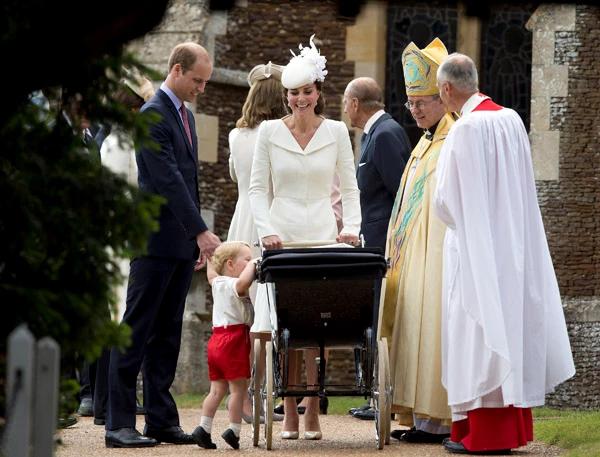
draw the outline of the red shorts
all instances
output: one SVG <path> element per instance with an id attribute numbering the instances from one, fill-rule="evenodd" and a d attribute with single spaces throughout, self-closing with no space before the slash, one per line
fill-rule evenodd
<path id="1" fill-rule="evenodd" d="M 239 324 L 226 327 L 217 327 L 213 328 L 213 333 L 208 342 L 207 352 L 208 358 L 209 378 L 211 381 L 222 380 L 228 381 L 237 379 L 250 377 L 250 365 L 249 361 L 250 347 L 249 327 L 244 324 Z"/>

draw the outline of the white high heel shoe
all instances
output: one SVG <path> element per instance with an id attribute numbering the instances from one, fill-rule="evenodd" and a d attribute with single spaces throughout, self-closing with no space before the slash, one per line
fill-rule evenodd
<path id="1" fill-rule="evenodd" d="M 305 431 L 304 434 L 304 439 L 307 440 L 321 440 L 322 438 L 322 432 L 320 431 L 313 431 L 315 432 L 309 431 Z"/>
<path id="2" fill-rule="evenodd" d="M 282 431 L 281 433 L 281 437 L 282 439 L 293 440 L 297 440 L 299 437 L 299 432 L 297 431 Z"/>

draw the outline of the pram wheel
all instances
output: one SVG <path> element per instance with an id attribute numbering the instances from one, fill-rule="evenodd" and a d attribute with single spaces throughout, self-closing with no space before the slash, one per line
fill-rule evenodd
<path id="1" fill-rule="evenodd" d="M 272 342 L 267 342 L 265 349 L 266 353 L 265 380 L 265 399 L 264 403 L 265 413 L 265 437 L 267 450 L 271 450 L 272 446 L 272 437 L 273 433 L 272 429 L 274 412 L 274 381 L 273 358 L 273 349 Z"/>
<path id="2" fill-rule="evenodd" d="M 260 390 L 261 384 L 259 378 L 258 380 L 257 372 L 260 362 L 260 358 L 261 348 L 260 339 L 255 339 L 254 343 L 253 366 L 252 365 L 251 381 L 249 389 L 250 398 L 252 409 L 252 432 L 253 446 L 258 446 L 259 442 L 260 432 L 261 394 Z"/>
<path id="3" fill-rule="evenodd" d="M 373 394 L 374 406 L 376 410 L 375 421 L 378 449 L 382 450 L 385 444 L 389 444 L 391 423 L 391 381 L 387 340 L 385 337 L 378 341 L 374 373 Z"/>
<path id="4" fill-rule="evenodd" d="M 386 427 L 385 444 L 388 445 L 390 444 L 391 432 L 391 414 L 393 394 L 393 387 L 391 377 L 391 367 L 389 359 L 389 351 L 386 338 L 383 338 L 385 350 L 384 349 L 384 354 L 386 370 L 386 386 L 385 391 L 386 409 L 385 413 L 386 421 Z"/>

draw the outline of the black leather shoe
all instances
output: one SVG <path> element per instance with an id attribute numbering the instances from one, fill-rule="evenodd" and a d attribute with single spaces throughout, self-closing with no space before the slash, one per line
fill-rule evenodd
<path id="1" fill-rule="evenodd" d="M 393 430 L 390 432 L 390 436 L 398 440 L 401 440 L 401 436 L 406 433 L 410 431 L 417 430 L 413 426 L 410 430 L 402 429 Z"/>
<path id="2" fill-rule="evenodd" d="M 141 434 L 134 428 L 120 428 L 122 429 L 111 430 L 107 430 L 105 436 L 105 444 L 107 448 L 127 448 L 150 447 L 156 446 L 159 443 L 154 439 Z"/>
<path id="3" fill-rule="evenodd" d="M 144 435 L 153 438 L 158 442 L 162 442 L 174 444 L 196 444 L 196 442 L 192 436 L 184 432 L 180 426 L 173 426 L 161 429 L 146 425 L 144 429 Z"/>
<path id="4" fill-rule="evenodd" d="M 106 416 L 104 415 L 98 415 L 94 417 L 94 425 L 105 425 L 106 423 Z"/>
<path id="5" fill-rule="evenodd" d="M 220 436 L 234 449 L 239 449 L 239 444 L 240 438 L 236 436 L 233 430 L 229 428 Z"/>
<path id="6" fill-rule="evenodd" d="M 414 443 L 442 444 L 445 438 L 449 438 L 450 434 L 435 434 L 415 429 L 411 429 L 402 434 L 399 439 L 403 441 Z"/>
<path id="7" fill-rule="evenodd" d="M 348 412 L 349 412 L 349 414 L 353 416 L 356 412 L 365 410 L 370 409 L 370 405 L 371 404 L 367 403 L 357 408 L 350 408 Z"/>
<path id="8" fill-rule="evenodd" d="M 58 418 L 58 428 L 61 429 L 67 428 L 72 426 L 76 424 L 78 421 L 74 416 L 70 415 L 71 416 L 63 416 Z"/>
<path id="9" fill-rule="evenodd" d="M 375 418 L 375 412 L 376 414 L 375 408 L 371 408 L 364 410 L 355 412 L 353 416 L 354 417 L 363 420 L 374 420 Z"/>
<path id="10" fill-rule="evenodd" d="M 79 406 L 77 412 L 80 416 L 87 417 L 93 416 L 93 402 L 91 397 L 85 397 L 83 398 L 82 398 Z"/>
<path id="11" fill-rule="evenodd" d="M 469 451 L 463 444 L 459 442 L 447 441 L 444 445 L 446 450 L 453 453 L 475 455 L 511 455 L 511 449 L 496 450 L 484 451 Z"/>
<path id="12" fill-rule="evenodd" d="M 274 413 L 277 414 L 284 414 L 284 403 L 282 402 L 281 404 L 277 405 L 274 409 Z M 306 409 L 307 408 L 303 406 L 299 406 L 298 409 L 298 413 L 300 414 L 304 414 Z M 304 397 L 296 397 L 296 404 L 300 404 L 302 401 Z"/>
<path id="13" fill-rule="evenodd" d="M 192 436 L 196 444 L 201 447 L 207 449 L 215 449 L 217 448 L 216 444 L 212 442 L 211 438 L 211 434 L 207 433 L 200 425 L 193 431 Z"/>

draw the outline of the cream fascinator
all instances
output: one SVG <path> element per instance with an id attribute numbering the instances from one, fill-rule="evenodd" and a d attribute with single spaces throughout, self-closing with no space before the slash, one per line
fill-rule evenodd
<path id="1" fill-rule="evenodd" d="M 282 72 L 284 67 L 273 63 L 270 61 L 266 64 L 260 64 L 254 67 L 249 73 L 247 79 L 248 85 L 251 87 L 258 81 L 267 79 L 271 77 L 281 82 Z"/>
<path id="2" fill-rule="evenodd" d="M 146 102 L 150 100 L 155 94 L 155 90 L 151 81 L 147 78 L 141 75 L 137 69 L 130 70 L 124 67 L 125 75 L 123 79 L 123 83 L 129 87 L 133 92 L 139 96 Z"/>
<path id="3" fill-rule="evenodd" d="M 299 47 L 300 51 L 300 55 L 296 55 L 290 50 L 294 57 L 290 61 L 284 68 L 281 80 L 283 86 L 287 89 L 295 89 L 303 86 L 307 84 L 311 84 L 317 81 L 323 82 L 328 72 L 325 68 L 326 58 L 320 55 L 320 52 L 314 44 L 313 39 L 315 35 L 310 36 L 310 47 L 303 47 L 300 43 Z"/>

